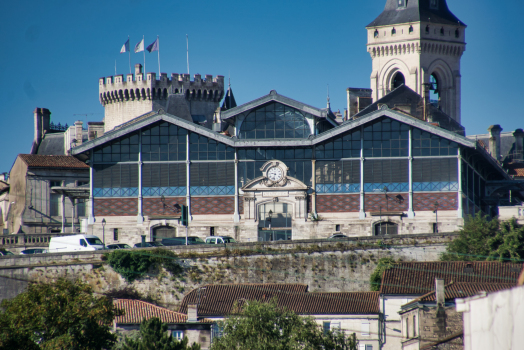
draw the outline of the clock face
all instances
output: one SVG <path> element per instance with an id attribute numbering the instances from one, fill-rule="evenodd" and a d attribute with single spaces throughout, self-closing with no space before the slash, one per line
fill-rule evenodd
<path id="1" fill-rule="evenodd" d="M 267 177 L 272 181 L 278 181 L 281 179 L 282 179 L 283 174 L 282 170 L 278 167 L 274 167 L 268 170 Z"/>

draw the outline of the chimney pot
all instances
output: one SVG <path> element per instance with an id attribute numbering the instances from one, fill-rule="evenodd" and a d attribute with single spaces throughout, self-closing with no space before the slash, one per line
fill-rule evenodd
<path id="1" fill-rule="evenodd" d="M 435 284 L 436 298 L 437 306 L 444 306 L 445 302 L 445 296 L 444 279 L 436 278 L 435 280 Z"/>
<path id="2" fill-rule="evenodd" d="M 198 322 L 198 315 L 197 304 L 188 304 L 188 315 L 187 322 L 189 323 L 193 323 Z"/>

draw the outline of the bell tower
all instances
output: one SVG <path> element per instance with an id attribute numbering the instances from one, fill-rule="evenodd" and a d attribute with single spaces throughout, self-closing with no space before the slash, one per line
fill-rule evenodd
<path id="1" fill-rule="evenodd" d="M 465 48 L 465 26 L 448 8 L 446 0 L 387 0 L 384 10 L 377 18 L 366 27 L 368 35 L 367 49 L 372 59 L 371 85 L 373 101 L 378 100 L 399 86 L 404 84 L 422 96 L 426 97 L 427 101 L 437 106 L 457 122 L 461 123 L 461 85 L 460 60 Z"/>

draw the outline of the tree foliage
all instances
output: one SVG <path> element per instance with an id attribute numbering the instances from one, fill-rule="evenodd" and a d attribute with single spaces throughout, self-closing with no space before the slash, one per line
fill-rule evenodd
<path id="1" fill-rule="evenodd" d="M 157 248 L 150 250 L 116 250 L 106 255 L 106 259 L 111 267 L 129 282 L 130 282 L 146 274 L 152 268 L 156 268 L 163 267 L 172 274 L 175 275 L 179 274 L 183 270 L 179 263 L 177 255 L 171 251 L 161 248 Z"/>
<path id="2" fill-rule="evenodd" d="M 473 217 L 469 216 L 465 221 L 465 224 L 459 232 L 459 237 L 448 244 L 447 251 L 441 256 L 441 260 L 448 261 L 474 261 L 493 260 L 506 261 L 504 260 L 517 261 L 523 259 L 524 255 L 524 228 L 518 225 L 516 219 L 513 218 L 507 221 L 500 221 L 497 217 L 489 221 L 488 217 L 478 213 Z"/>
<path id="3" fill-rule="evenodd" d="M 113 349 L 132 350 L 200 350 L 201 346 L 195 343 L 188 347 L 188 338 L 185 336 L 183 340 L 179 341 L 170 334 L 167 333 L 167 325 L 162 323 L 159 318 L 152 318 L 148 320 L 145 319 L 141 324 L 139 334 L 135 337 L 126 337 L 124 343 L 117 346 Z"/>
<path id="4" fill-rule="evenodd" d="M 223 329 L 223 336 L 214 339 L 211 348 L 213 350 L 231 350 L 235 349 L 266 350 L 324 349 L 335 350 L 356 350 L 358 344 L 354 333 L 348 338 L 341 332 L 330 332 L 324 333 L 318 324 L 310 317 L 302 317 L 287 309 L 279 307 L 276 298 L 267 303 L 256 301 L 246 302 L 241 308 L 235 307 L 236 312 L 218 325 Z"/>
<path id="5" fill-rule="evenodd" d="M 100 297 L 94 296 L 90 286 L 79 281 L 70 281 L 63 278 L 53 283 L 30 284 L 27 291 L 10 300 L 3 300 L 2 305 L 3 310 L 0 314 L 0 349 L 44 349 L 48 350 L 61 349 L 90 350 L 110 348 L 117 339 L 110 331 L 113 319 L 122 312 L 114 308 L 112 300 L 104 296 Z"/>
<path id="6" fill-rule="evenodd" d="M 371 291 L 380 291 L 382 276 L 384 271 L 389 269 L 393 267 L 396 261 L 392 258 L 386 257 L 384 258 L 380 258 L 378 261 L 377 266 L 373 272 L 370 277 L 370 287 Z"/>

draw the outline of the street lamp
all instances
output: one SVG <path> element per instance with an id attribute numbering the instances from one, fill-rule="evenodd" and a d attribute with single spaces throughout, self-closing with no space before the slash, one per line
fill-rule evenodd
<path id="1" fill-rule="evenodd" d="M 434 204 L 434 208 L 435 208 L 433 212 L 434 213 L 436 214 L 436 221 L 434 233 L 438 233 L 438 211 L 439 203 L 436 201 Z"/>
<path id="2" fill-rule="evenodd" d="M 103 238 L 104 250 L 105 248 L 105 226 L 106 222 L 105 218 L 103 218 L 101 224 L 102 222 L 103 232 Z"/>

